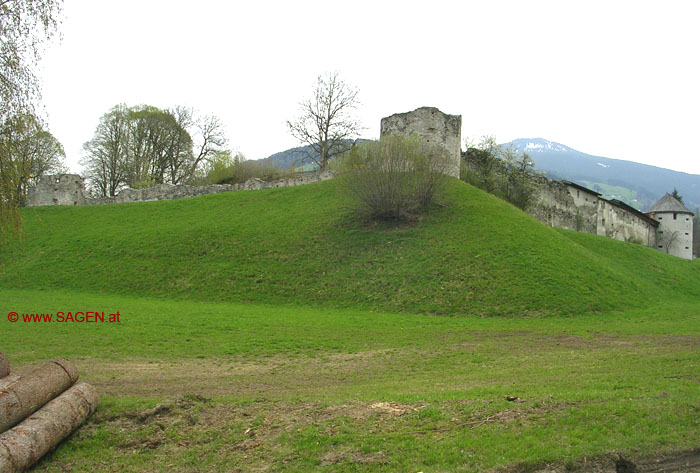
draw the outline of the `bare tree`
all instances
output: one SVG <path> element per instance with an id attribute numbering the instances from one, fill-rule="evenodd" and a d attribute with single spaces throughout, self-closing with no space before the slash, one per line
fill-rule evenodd
<path id="1" fill-rule="evenodd" d="M 189 131 L 193 125 L 193 113 L 191 109 L 183 106 L 178 106 L 168 112 L 174 117 L 177 128 L 177 132 L 171 134 L 170 141 L 170 150 L 168 162 L 168 171 L 170 175 L 170 180 L 173 184 L 177 184 L 186 179 L 192 178 L 197 166 L 190 168 L 189 164 L 192 160 L 192 138 Z"/>
<path id="2" fill-rule="evenodd" d="M 668 254 L 680 237 L 680 231 L 674 231 L 666 234 L 661 240 L 663 247 Z"/>
<path id="3" fill-rule="evenodd" d="M 334 72 L 324 77 L 318 76 L 316 86 L 314 90 L 313 97 L 300 103 L 301 113 L 295 120 L 287 122 L 291 134 L 301 142 L 311 148 L 302 161 L 309 160 L 318 165 L 322 171 L 327 169 L 330 160 L 348 150 L 351 146 L 350 140 L 356 136 L 361 129 L 359 122 L 349 113 L 359 105 L 357 98 L 358 91 L 338 77 L 338 73 Z"/>
<path id="4" fill-rule="evenodd" d="M 217 153 L 223 151 L 227 141 L 224 134 L 223 125 L 218 117 L 212 115 L 208 115 L 192 121 L 197 132 L 196 153 L 189 164 L 187 174 L 188 178 L 192 177 L 202 162 L 212 159 Z"/>

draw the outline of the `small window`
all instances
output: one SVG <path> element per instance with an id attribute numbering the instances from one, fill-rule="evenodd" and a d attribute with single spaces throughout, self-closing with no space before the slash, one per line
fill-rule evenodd
<path id="1" fill-rule="evenodd" d="M 580 197 L 579 191 L 577 189 L 577 198 Z"/>
<path id="2" fill-rule="evenodd" d="M 690 248 L 686 246 L 685 248 L 686 250 Z"/>
<path id="3" fill-rule="evenodd" d="M 660 220 L 663 218 L 660 216 L 657 218 Z"/>
<path id="4" fill-rule="evenodd" d="M 674 213 L 673 216 L 674 220 L 678 219 L 677 218 L 677 213 Z"/>
<path id="5" fill-rule="evenodd" d="M 689 221 L 689 218 L 686 218 L 686 221 Z"/>
<path id="6" fill-rule="evenodd" d="M 663 248 L 663 246 L 662 245 L 658 245 L 658 248 Z"/>
<path id="7" fill-rule="evenodd" d="M 663 231 L 659 231 L 659 234 L 663 234 Z"/>

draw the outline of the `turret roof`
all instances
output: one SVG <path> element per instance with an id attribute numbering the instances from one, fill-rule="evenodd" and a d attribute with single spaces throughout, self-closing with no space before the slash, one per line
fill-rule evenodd
<path id="1" fill-rule="evenodd" d="M 688 209 L 684 204 L 667 192 L 660 200 L 650 207 L 646 213 L 668 212 L 687 213 L 693 215 L 693 212 Z"/>

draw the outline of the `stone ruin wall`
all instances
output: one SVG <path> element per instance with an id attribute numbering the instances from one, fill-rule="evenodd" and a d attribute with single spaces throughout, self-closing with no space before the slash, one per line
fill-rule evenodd
<path id="1" fill-rule="evenodd" d="M 562 182 L 548 179 L 544 177 L 536 177 L 537 187 L 540 194 L 537 202 L 527 211 L 534 217 L 551 227 L 577 231 L 582 231 L 587 227 L 592 227 L 594 220 L 589 216 L 582 221 L 577 215 L 579 212 L 578 208 L 575 204 L 573 197 L 569 193 L 568 186 Z M 589 233 L 595 233 L 595 231 L 589 231 Z"/>
<path id="2" fill-rule="evenodd" d="M 561 181 L 550 180 L 545 177 L 537 177 L 537 184 L 539 197 L 536 203 L 529 211 L 532 216 L 552 227 L 584 232 L 624 241 L 637 243 L 652 247 L 656 247 L 656 226 L 647 219 L 625 208 L 624 204 L 618 204 L 603 198 L 592 191 L 587 192 Z"/>
<path id="3" fill-rule="evenodd" d="M 598 228 L 597 234 L 606 237 L 628 242 L 643 244 L 650 247 L 656 247 L 656 233 L 657 227 L 652 224 L 647 220 L 640 217 L 613 202 L 604 199 L 600 199 L 598 209 Z"/>
<path id="4" fill-rule="evenodd" d="M 76 174 L 67 174 L 43 176 L 35 187 L 29 190 L 27 198 L 27 206 L 72 205 L 97 205 L 115 203 L 168 200 L 222 192 L 296 186 L 330 179 L 336 176 L 333 172 L 300 173 L 293 177 L 268 182 L 253 178 L 242 184 L 196 186 L 163 184 L 144 189 L 123 189 L 115 197 L 93 197 L 86 191 L 83 178 Z M 381 119 L 381 135 L 394 134 L 416 134 L 428 145 L 446 151 L 448 158 L 448 175 L 459 178 L 461 161 L 461 115 L 448 115 L 433 107 L 423 107 L 411 112 L 397 114 Z"/>
<path id="5" fill-rule="evenodd" d="M 459 179 L 461 162 L 461 115 L 448 115 L 433 107 L 423 107 L 410 112 L 395 114 L 381 119 L 380 136 L 399 134 L 409 135 L 414 134 L 418 135 L 425 144 L 431 147 L 435 147 L 446 152 L 448 161 L 446 174 Z"/>
<path id="6" fill-rule="evenodd" d="M 26 202 L 26 206 L 72 205 L 87 205 L 89 196 L 85 191 L 83 178 L 76 174 L 60 174 L 58 175 L 49 175 L 41 176 L 37 185 L 28 190 Z"/>
<path id="7" fill-rule="evenodd" d="M 67 174 L 43 176 L 36 187 L 29 189 L 26 206 L 70 205 L 98 205 L 116 203 L 168 200 L 191 197 L 202 195 L 243 190 L 254 190 L 297 186 L 332 179 L 336 175 L 328 171 L 323 172 L 300 173 L 295 176 L 272 181 L 263 181 L 254 177 L 241 184 L 232 184 L 197 186 L 163 184 L 143 189 L 122 189 L 115 197 L 93 197 L 86 191 L 83 178 L 76 174 Z"/>

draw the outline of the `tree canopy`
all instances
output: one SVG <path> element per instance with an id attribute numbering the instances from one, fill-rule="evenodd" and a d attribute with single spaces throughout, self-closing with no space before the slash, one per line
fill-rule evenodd
<path id="1" fill-rule="evenodd" d="M 163 183 L 178 184 L 191 179 L 201 165 L 221 151 L 226 142 L 221 123 L 216 117 L 208 116 L 198 118 L 193 110 L 183 107 L 177 107 L 171 110 L 162 110 L 156 107 L 145 105 L 131 107 L 121 104 L 109 110 L 100 120 L 92 139 L 84 144 L 84 154 L 82 162 L 92 190 L 101 196 L 114 196 L 122 187 L 141 188 Z"/>

